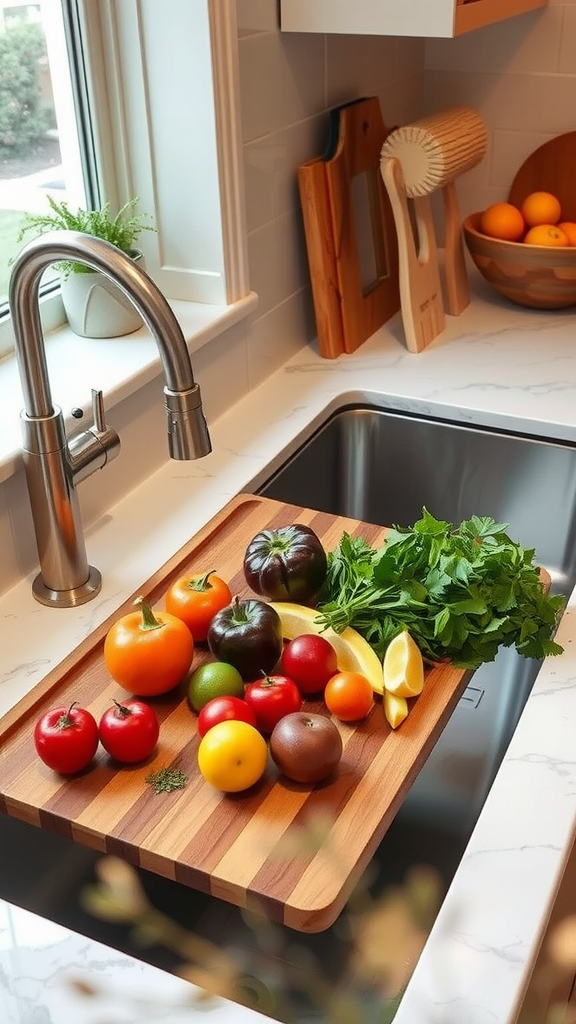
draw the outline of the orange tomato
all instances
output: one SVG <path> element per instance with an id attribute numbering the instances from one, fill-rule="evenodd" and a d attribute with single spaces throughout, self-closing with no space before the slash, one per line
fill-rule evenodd
<path id="1" fill-rule="evenodd" d="M 212 571 L 202 574 L 192 574 L 178 579 L 170 587 L 165 596 L 165 604 L 166 610 L 184 621 L 190 630 L 195 641 L 206 641 L 210 622 L 216 613 L 232 602 L 232 595 L 227 583 Z"/>
<path id="2" fill-rule="evenodd" d="M 482 214 L 480 220 L 480 231 L 488 236 L 510 241 L 518 241 L 525 232 L 525 224 L 521 212 L 513 205 L 506 202 L 500 202 L 490 205 Z"/>
<path id="3" fill-rule="evenodd" d="M 552 225 L 557 223 L 561 217 L 561 205 L 557 197 L 549 192 L 543 191 L 537 191 L 528 195 L 521 205 L 520 210 L 526 224 L 529 228 L 541 225 Z"/>
<path id="4" fill-rule="evenodd" d="M 524 244 L 543 246 L 564 247 L 569 245 L 568 237 L 557 225 L 545 224 L 532 227 L 527 233 L 524 239 Z"/>
<path id="5" fill-rule="evenodd" d="M 368 679 L 362 674 L 352 671 L 341 671 L 330 678 L 324 690 L 324 701 L 329 711 L 337 718 L 342 721 L 349 722 L 358 721 L 366 717 L 372 708 L 374 701 L 374 691 Z"/>
<path id="6" fill-rule="evenodd" d="M 113 624 L 107 633 L 104 644 L 104 662 L 111 677 L 123 688 L 134 695 L 151 696 L 166 693 L 175 687 L 185 676 L 191 666 L 194 650 L 193 639 L 189 629 L 182 620 L 166 612 L 154 614 L 148 603 L 141 597 L 134 601 L 139 610 L 124 615 Z"/>
<path id="7" fill-rule="evenodd" d="M 576 246 L 576 222 L 563 221 L 558 224 L 557 227 L 564 232 L 567 237 L 569 246 Z"/>

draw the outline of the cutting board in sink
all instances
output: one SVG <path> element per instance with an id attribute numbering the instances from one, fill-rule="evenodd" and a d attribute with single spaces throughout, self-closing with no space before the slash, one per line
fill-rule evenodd
<path id="1" fill-rule="evenodd" d="M 232 796 L 219 793 L 203 780 L 197 768 L 196 718 L 187 702 L 185 685 L 153 702 L 161 723 L 158 750 L 146 764 L 120 768 L 100 749 L 92 766 L 75 777 L 61 778 L 42 764 L 35 754 L 32 737 L 35 721 L 50 708 L 78 701 L 98 718 L 113 700 L 127 696 L 107 675 L 103 661 L 103 641 L 112 622 L 132 608 L 133 599 L 141 593 L 161 610 L 166 587 L 182 574 L 213 569 L 229 580 L 234 594 L 252 597 L 242 574 L 242 557 L 247 544 L 259 530 L 300 522 L 312 527 L 328 549 L 334 548 L 344 530 L 377 546 L 387 532 L 380 527 L 250 495 L 237 496 L 18 704 L 0 722 L 0 811 L 113 855 L 239 906 L 255 905 L 270 918 L 306 932 L 327 928 L 342 910 L 351 889 L 370 860 L 456 704 L 471 674 L 443 665 L 427 670 L 425 689 L 396 733 L 386 723 L 380 697 L 368 718 L 355 725 L 339 724 L 345 749 L 338 771 L 325 783 L 310 787 L 283 780 L 271 760 L 261 781 L 246 792 Z M 168 765 L 183 769 L 189 778 L 185 789 L 156 796 L 145 779 L 150 770 Z M 320 848 L 295 855 L 292 841 L 304 826 L 320 818 L 327 823 L 327 835 Z M 209 658 L 208 651 L 197 648 L 194 666 Z M 307 705 L 310 710 L 328 714 L 321 703 Z M 284 853 L 286 840 L 291 841 L 291 855 Z"/>

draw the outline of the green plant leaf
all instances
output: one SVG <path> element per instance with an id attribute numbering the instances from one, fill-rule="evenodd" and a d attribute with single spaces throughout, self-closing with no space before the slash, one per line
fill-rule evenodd
<path id="1" fill-rule="evenodd" d="M 424 507 L 421 518 L 410 528 L 394 526 L 389 532 L 381 549 L 372 549 L 363 539 L 344 534 L 335 550 L 328 553 L 328 572 L 319 603 L 319 620 L 339 632 L 350 625 L 360 632 L 382 658 L 389 643 L 402 629 L 408 629 L 425 657 L 436 660 L 448 657 L 459 667 L 474 669 L 486 661 L 493 661 L 500 646 L 515 645 L 520 654 L 536 659 L 562 651 L 553 638 L 566 598 L 543 591 L 533 549 L 524 549 L 507 536 L 508 525 L 487 517 L 473 516 L 456 527 L 434 517 Z"/>

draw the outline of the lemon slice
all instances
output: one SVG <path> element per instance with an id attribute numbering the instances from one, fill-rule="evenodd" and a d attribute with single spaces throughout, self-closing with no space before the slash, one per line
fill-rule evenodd
<path id="1" fill-rule="evenodd" d="M 390 642 L 385 654 L 383 664 L 383 682 L 385 691 L 398 697 L 414 697 L 419 695 L 422 691 L 424 683 L 424 671 L 422 655 L 417 645 L 409 633 L 405 630 L 399 634 Z"/>
<path id="2" fill-rule="evenodd" d="M 392 729 L 396 729 L 406 718 L 409 710 L 406 698 L 394 694 L 384 690 L 383 704 L 385 717 Z"/>
<path id="3" fill-rule="evenodd" d="M 271 602 L 271 606 L 276 610 L 281 619 L 283 638 L 290 640 L 307 633 L 322 635 L 335 648 L 339 671 L 353 671 L 364 675 L 369 681 L 374 691 L 381 694 L 384 692 L 384 685 L 381 661 L 365 639 L 351 627 L 346 628 L 340 634 L 330 628 L 324 629 L 315 620 L 318 616 L 318 610 L 294 603 L 286 602 Z"/>

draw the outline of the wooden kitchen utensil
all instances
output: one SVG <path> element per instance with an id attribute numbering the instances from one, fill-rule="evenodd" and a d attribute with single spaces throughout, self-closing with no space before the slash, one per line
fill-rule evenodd
<path id="1" fill-rule="evenodd" d="M 297 173 L 306 238 L 320 355 L 330 358 L 354 351 L 400 308 L 396 235 L 390 204 L 379 173 L 380 150 L 388 132 L 383 120 L 377 96 L 356 101 L 335 109 L 330 115 L 328 146 L 324 155 L 301 165 Z M 354 198 L 355 183 L 364 174 L 369 212 L 369 227 L 362 238 Z M 375 280 L 367 285 L 363 283 L 361 247 L 373 246 Z"/>
<path id="2" fill-rule="evenodd" d="M 469 292 L 455 182 L 456 177 L 477 164 L 485 154 L 487 143 L 487 129 L 478 114 L 468 107 L 455 107 L 397 129 L 389 134 L 382 148 L 381 172 L 390 197 L 398 234 L 401 305 L 407 345 L 410 351 L 419 352 L 443 330 L 445 324 L 436 240 L 429 195 L 442 188 L 446 229 L 445 254 L 446 304 L 449 314 L 457 315 L 469 304 Z M 412 200 L 413 227 L 407 200 Z"/>
<path id="3" fill-rule="evenodd" d="M 510 188 L 509 201 L 518 207 L 530 193 L 537 191 L 549 191 L 559 199 L 562 209 L 562 220 L 576 222 L 576 190 L 575 181 L 576 159 L 576 130 L 554 137 L 536 149 L 524 162 L 516 174 Z"/>

